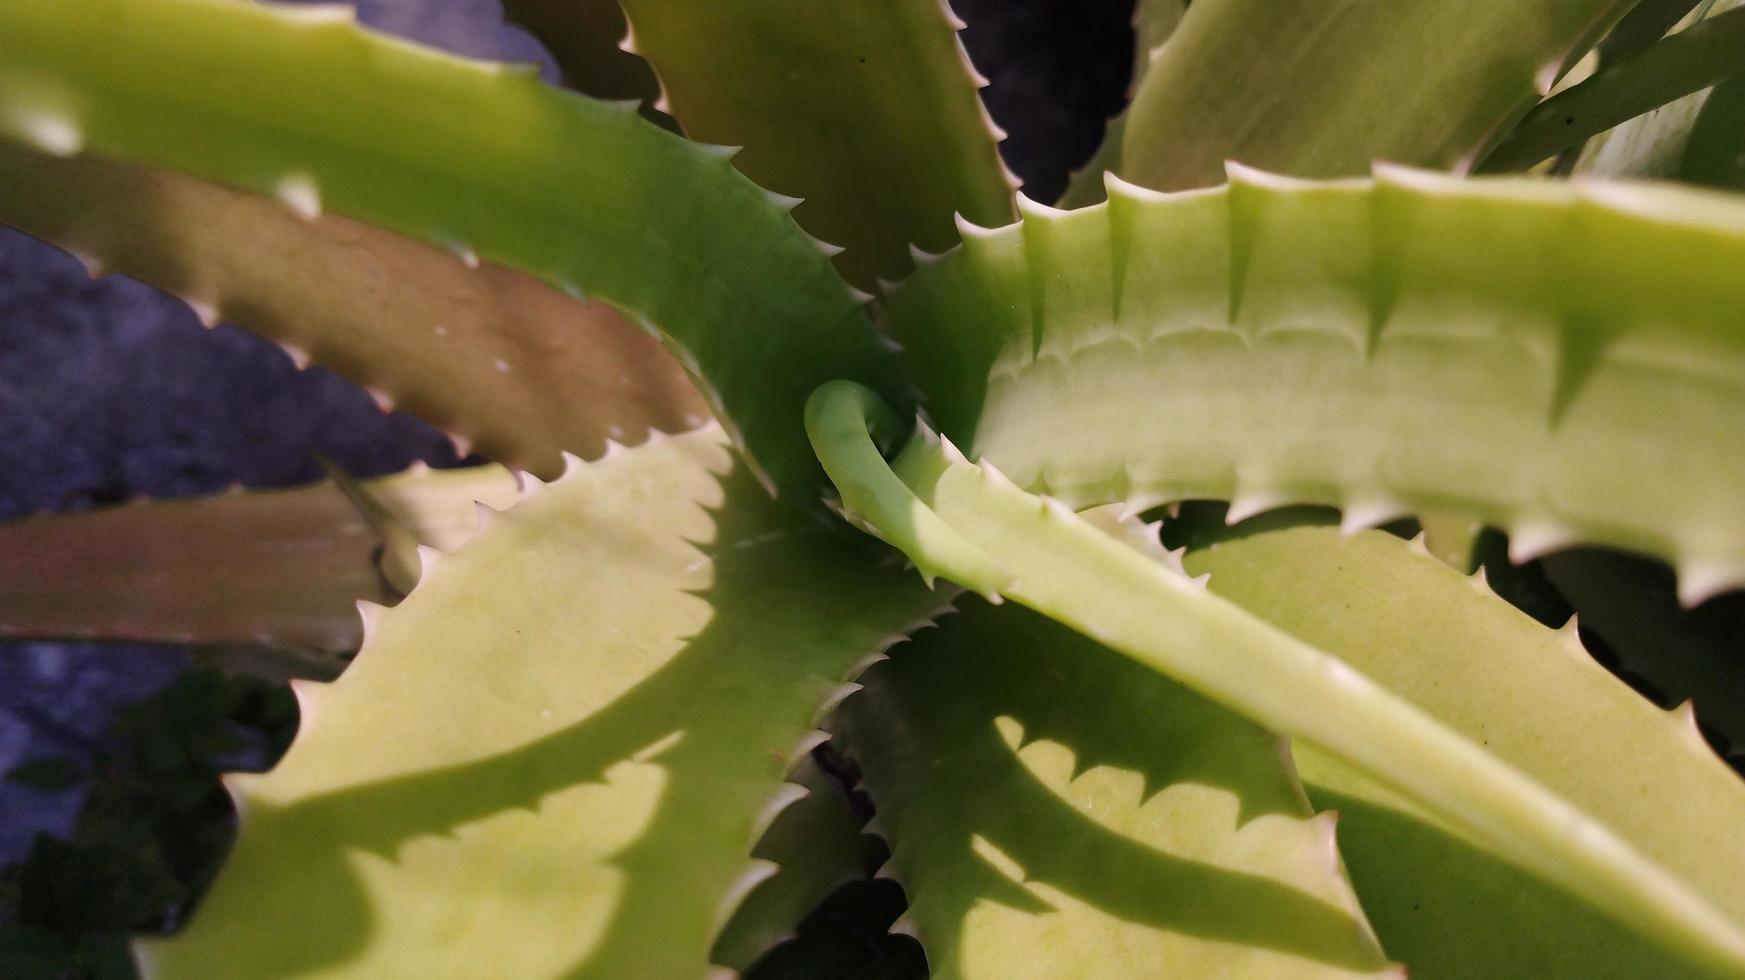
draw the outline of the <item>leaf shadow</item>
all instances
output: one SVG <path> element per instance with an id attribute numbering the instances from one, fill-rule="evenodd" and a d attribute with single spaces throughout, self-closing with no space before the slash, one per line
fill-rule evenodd
<path id="1" fill-rule="evenodd" d="M 1054 908 L 1039 884 L 1126 922 L 1199 939 L 1259 947 L 1334 966 L 1373 971 L 1383 963 L 1354 912 L 1278 879 L 1172 853 L 1106 825 L 1069 801 L 1070 790 L 1038 775 L 1010 743 L 1015 722 L 1020 748 L 1045 739 L 1073 752 L 1072 780 L 1101 765 L 1127 770 L 1143 777 L 1137 797 L 1112 804 L 1127 813 L 1173 787 L 1191 784 L 1227 793 L 1236 810 L 1234 825 L 1207 829 L 1231 834 L 1263 816 L 1307 817 L 1307 809 L 1279 755 L 1281 741 L 1144 668 L 1028 610 L 967 602 L 960 615 L 904 648 L 866 676 L 867 690 L 846 710 L 852 747 L 860 756 L 893 846 L 895 868 L 911 887 L 916 922 L 936 968 L 961 956 L 970 913 L 988 901 L 1035 914 Z"/>
<path id="2" fill-rule="evenodd" d="M 690 638 L 671 640 L 670 656 L 609 703 L 542 737 L 476 760 L 341 788 L 280 807 L 250 802 L 237 852 L 223 873 L 231 887 L 210 912 L 223 916 L 226 971 L 238 975 L 287 978 L 341 967 L 366 955 L 384 919 L 358 866 L 365 853 L 399 864 L 411 844 L 444 837 L 460 848 L 500 847 L 471 832 L 480 822 L 520 809 L 547 823 L 541 805 L 553 795 L 583 784 L 611 785 L 610 770 L 628 760 L 659 767 L 665 777 L 652 813 L 634 838 L 607 859 L 622 884 L 600 936 L 561 975 L 576 977 L 692 976 L 705 964 L 728 897 L 747 872 L 761 816 L 806 746 L 816 711 L 859 660 L 941 603 L 908 576 L 865 560 L 862 546 L 779 504 L 740 469 L 725 479 L 726 501 L 711 511 L 715 531 L 699 549 L 712 565 L 713 581 L 702 590 L 678 588 L 649 602 L 708 602 L 707 623 Z M 551 826 L 518 846 L 548 849 L 553 874 L 573 873 L 587 858 L 567 849 L 575 828 Z M 575 657 L 578 671 L 605 648 L 583 641 L 535 653 Z"/>

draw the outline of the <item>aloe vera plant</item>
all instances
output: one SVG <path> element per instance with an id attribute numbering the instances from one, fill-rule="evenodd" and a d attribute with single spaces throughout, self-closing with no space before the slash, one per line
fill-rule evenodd
<path id="1" fill-rule="evenodd" d="M 275 770 L 226 778 L 241 818 L 237 846 L 185 929 L 135 947 L 150 976 L 867 976 L 904 969 L 805 939 L 842 884 L 895 878 L 907 905 L 889 933 L 913 938 L 934 976 L 1745 976 L 1745 786 L 1705 740 L 1689 705 L 1668 712 L 1599 666 L 1576 630 L 1543 626 L 1491 589 L 1474 543 L 1483 527 L 1579 597 L 1630 588 L 1569 549 L 1600 545 L 1667 562 L 1687 605 L 1745 586 L 1745 199 L 1627 177 L 1700 175 L 1744 140 L 1674 99 L 1728 109 L 1727 81 L 1745 70 L 1736 5 L 1585 0 L 1140 1 L 1132 102 L 1056 207 L 1017 194 L 950 10 L 938 0 L 554 0 L 505 4 L 553 52 L 570 92 L 521 67 L 451 56 L 359 28 L 348 9 L 212 0 L 58 0 L 0 5 L 0 220 L 183 298 L 209 323 L 230 319 L 432 421 L 501 465 L 27 520 L 0 529 L 0 634 L 258 644 L 286 651 L 302 716 L 295 743 Z M 1606 599 L 1607 647 L 1667 667 L 1733 733 L 1737 664 Z"/>

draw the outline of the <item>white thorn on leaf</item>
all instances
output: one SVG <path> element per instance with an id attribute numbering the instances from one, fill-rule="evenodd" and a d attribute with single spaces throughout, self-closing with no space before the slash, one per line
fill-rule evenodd
<path id="1" fill-rule="evenodd" d="M 1287 505 L 1291 499 L 1289 495 L 1280 492 L 1264 490 L 1255 490 L 1243 491 L 1239 490 L 1226 511 L 1225 521 L 1228 526 L 1233 526 L 1251 517 Z"/>
<path id="2" fill-rule="evenodd" d="M 997 233 L 997 229 L 980 225 L 969 219 L 959 212 L 954 212 L 953 217 L 954 223 L 961 238 L 970 239 L 991 237 Z"/>
<path id="3" fill-rule="evenodd" d="M 813 724 L 819 724 L 830 715 L 845 700 L 863 689 L 864 685 L 853 681 L 849 681 L 840 684 L 829 692 L 821 702 L 814 714 Z"/>
<path id="4" fill-rule="evenodd" d="M 746 897 L 759 885 L 779 872 L 779 865 L 770 860 L 758 858 L 749 861 L 747 867 L 722 894 L 716 906 L 711 936 L 718 934 L 727 924 L 736 910 L 742 905 Z"/>
<path id="5" fill-rule="evenodd" d="M 490 524 L 494 523 L 501 512 L 482 501 L 474 500 L 474 508 L 475 524 L 471 535 L 468 540 L 483 532 Z"/>
<path id="6" fill-rule="evenodd" d="M 760 841 L 783 811 L 811 793 L 807 788 L 791 782 L 783 782 L 765 802 L 754 818 L 747 850 Z"/>
<path id="7" fill-rule="evenodd" d="M 1135 518 L 1144 513 L 1164 503 L 1166 499 L 1166 495 L 1154 492 L 1130 493 L 1124 496 L 1119 504 L 1118 519 L 1124 521 Z"/>
<path id="8" fill-rule="evenodd" d="M 1170 195 L 1123 179 L 1112 171 L 1104 170 L 1103 179 L 1106 194 L 1111 200 L 1119 198 L 1139 202 L 1152 202 L 1169 199 Z"/>
<path id="9" fill-rule="evenodd" d="M 319 190 L 313 178 L 306 174 L 292 174 L 281 178 L 274 188 L 274 195 L 295 214 L 305 220 L 312 221 L 321 216 L 322 208 Z"/>
<path id="10" fill-rule="evenodd" d="M 25 140 L 42 151 L 56 157 L 70 157 L 79 153 L 83 147 L 83 136 L 77 124 L 68 117 L 49 114 L 31 114 L 19 121 L 18 129 Z"/>
<path id="11" fill-rule="evenodd" d="M 456 456 L 461 459 L 467 458 L 472 452 L 472 441 L 467 435 L 457 432 L 451 432 L 447 435 Z"/>
<path id="12" fill-rule="evenodd" d="M 783 211 L 791 211 L 804 202 L 805 198 L 793 196 L 770 190 L 764 189 L 765 198 Z"/>
<path id="13" fill-rule="evenodd" d="M 575 453 L 566 450 L 561 452 L 562 469 L 560 479 L 568 480 L 585 468 L 587 464 Z M 615 444 L 608 441 L 605 456 L 611 456 L 612 448 Z"/>
<path id="14" fill-rule="evenodd" d="M 215 303 L 197 298 L 185 297 L 184 302 L 194 314 L 203 327 L 211 329 L 217 326 L 220 321 L 220 315 L 218 307 Z"/>
<path id="15" fill-rule="evenodd" d="M 1677 563 L 1677 591 L 1680 604 L 1686 608 L 1692 608 L 1724 592 L 1745 586 L 1745 568 L 1734 562 L 1691 560 Z"/>
<path id="16" fill-rule="evenodd" d="M 1512 564 L 1523 564 L 1574 544 L 1579 539 L 1575 531 L 1558 521 L 1540 518 L 1527 518 L 1515 522 L 1509 530 L 1508 556 Z"/>
<path id="17" fill-rule="evenodd" d="M 1688 698 L 1667 713 L 1682 735 L 1705 752 L 1712 751 L 1702 734 L 1699 726 L 1694 702 Z"/>
<path id="18" fill-rule="evenodd" d="M 419 582 L 425 581 L 442 564 L 446 557 L 443 553 L 428 545 L 421 544 L 416 547 L 420 565 Z"/>
<path id="19" fill-rule="evenodd" d="M 81 264 L 89 278 L 94 280 L 102 277 L 107 271 L 106 263 L 99 257 L 90 253 L 75 249 L 67 249 L 68 253 Z"/>
<path id="20" fill-rule="evenodd" d="M 984 458 L 976 464 L 983 474 L 985 478 L 998 487 L 1015 491 L 1019 490 L 1016 484 L 1012 481 L 991 462 Z"/>
<path id="21" fill-rule="evenodd" d="M 307 369 L 311 363 L 311 357 L 307 350 L 297 345 L 286 342 L 280 342 L 280 346 L 288 356 L 297 370 L 302 371 Z"/>
<path id="22" fill-rule="evenodd" d="M 1379 497 L 1357 501 L 1348 501 L 1341 510 L 1340 535 L 1350 536 L 1362 531 L 1374 528 L 1400 518 L 1410 513 L 1410 508 L 1395 500 Z"/>
<path id="23" fill-rule="evenodd" d="M 383 415 L 392 412 L 395 404 L 393 396 L 382 389 L 367 386 L 363 389 L 367 392 Z"/>

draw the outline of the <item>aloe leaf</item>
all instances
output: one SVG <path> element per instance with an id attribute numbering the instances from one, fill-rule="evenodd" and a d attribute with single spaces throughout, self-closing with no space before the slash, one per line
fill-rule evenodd
<path id="1" fill-rule="evenodd" d="M 1734 78 L 1634 118 L 1588 142 L 1572 169 L 1582 175 L 1668 179 L 1726 189 L 1745 189 L 1745 79 Z M 1698 6 L 1682 26 L 1688 27 L 1699 17 L 1713 17 L 1742 7 L 1738 0 L 1710 0 Z"/>
<path id="2" fill-rule="evenodd" d="M 375 560 L 383 541 L 340 489 L 328 483 L 302 489 L 230 493 L 204 499 L 146 501 L 85 513 L 35 516 L 0 526 L 0 636 L 36 638 L 71 637 L 204 644 L 241 643 L 333 653 L 354 652 L 360 639 L 356 602 L 361 599 L 384 603 L 398 599 Z M 500 467 L 437 471 L 423 469 L 362 483 L 365 491 L 422 543 L 447 548 L 468 537 L 475 525 L 475 499 L 500 507 L 515 498 L 514 479 Z"/>
<path id="3" fill-rule="evenodd" d="M 332 686 L 299 685 L 303 725 L 284 762 L 266 776 L 229 778 L 243 818 L 239 844 L 202 906 L 182 935 L 143 949 L 154 976 L 497 976 L 704 977 L 714 937 L 747 890 L 773 869 L 750 852 L 773 817 L 805 791 L 783 780 L 816 740 L 817 716 L 863 664 L 942 604 L 904 576 L 861 560 L 862 548 L 767 497 L 711 427 L 576 466 L 555 484 L 532 483 L 519 504 L 487 522 L 477 537 L 445 558 L 434 552 L 417 589 L 396 608 L 369 614 L 365 644 L 351 668 Z"/>
<path id="4" fill-rule="evenodd" d="M 1233 537 L 1187 553 L 1183 561 L 1189 574 L 1210 574 L 1210 590 L 1343 661 L 1466 736 L 1609 827 L 1737 922 L 1745 922 L 1745 841 L 1734 830 L 1745 822 L 1745 785 L 1705 744 L 1688 709 L 1665 713 L 1612 676 L 1583 650 L 1573 630 L 1548 630 L 1489 592 L 1480 576 L 1467 579 L 1424 552 L 1379 531 L 1344 537 L 1333 527 L 1302 527 Z M 1297 758 L 1316 804 L 1340 809 L 1342 846 L 1361 895 L 1389 952 L 1407 962 L 1414 976 L 1669 976 L 1683 973 L 1678 964 L 1574 902 L 1462 843 L 1446 822 L 1306 747 Z"/>
<path id="5" fill-rule="evenodd" d="M 1584 53 L 1632 6 L 1631 0 L 1480 0 L 1456 4 L 1433 0 L 1363 0 L 1353 3 L 1278 4 L 1275 0 L 1196 0 L 1148 70 L 1130 105 L 1117 172 L 1127 180 L 1164 191 L 1218 184 L 1225 159 L 1303 177 L 1330 178 L 1365 174 L 1375 159 L 1463 172 L 1522 114 L 1547 93 L 1567 65 Z"/>
<path id="6" fill-rule="evenodd" d="M 1312 744 L 1402 792 L 1505 860 L 1579 897 L 1701 969 L 1718 975 L 1745 976 L 1745 929 L 1592 815 L 1569 803 L 1461 731 L 1437 719 L 1334 657 L 1255 618 L 1157 560 L 1104 533 L 1057 500 L 1025 493 L 987 463 L 973 464 L 923 426 L 888 468 L 872 438 L 890 423 L 864 409 L 848 389 L 826 385 L 811 399 L 809 425 L 821 460 L 842 494 L 842 505 L 915 562 L 970 588 L 1018 601 L 1158 671 L 1266 728 Z M 852 440 L 840 425 L 853 417 L 871 428 Z"/>
<path id="7" fill-rule="evenodd" d="M 835 262 L 849 281 L 870 290 L 878 278 L 895 279 L 912 270 L 911 245 L 936 254 L 956 242 L 954 212 L 991 226 L 1011 221 L 1014 180 L 1001 162 L 996 144 L 1004 136 L 991 123 L 976 90 L 987 82 L 975 73 L 954 34 L 961 26 L 944 0 L 887 0 L 877 3 L 822 3 L 811 0 L 623 0 L 632 28 L 631 48 L 652 63 L 664 90 L 663 109 L 674 114 L 691 138 L 745 147 L 734 163 L 753 179 L 772 190 L 803 199 L 793 214 L 811 233 L 845 250 Z"/>
<path id="8" fill-rule="evenodd" d="M 1351 977 L 1391 973 L 1358 909 L 1334 842 L 1334 815 L 1311 813 L 1281 740 L 1161 677 L 1033 613 L 975 602 L 865 674 L 866 690 L 843 703 L 844 728 L 893 849 L 888 871 L 909 894 L 908 926 L 925 946 L 934 978 L 1200 976 L 1237 977 Z"/>
<path id="9" fill-rule="evenodd" d="M 602 304 L 574 300 L 531 277 L 488 262 L 471 269 L 449 252 L 333 215 L 305 221 L 278 202 L 175 173 L 87 157 L 64 159 L 0 141 L 0 220 L 75 252 L 95 273 L 113 271 L 136 277 L 186 299 L 208 326 L 228 319 L 280 343 L 300 367 L 316 361 L 369 388 L 383 408 L 401 407 L 448 431 L 462 456 L 475 449 L 501 462 L 551 476 L 561 471 L 563 451 L 597 458 L 608 440 L 637 441 L 652 427 L 673 432 L 700 424 L 709 411 L 661 343 Z"/>
<path id="10" fill-rule="evenodd" d="M 1722 195 L 1647 186 L 1506 179 L 1464 181 L 1387 168 L 1374 180 L 1298 183 L 1237 168 L 1223 188 L 1169 195 L 1116 183 L 1108 204 L 1066 213 L 1030 206 L 1020 227 L 971 234 L 960 250 L 924 269 L 885 305 L 883 327 L 906 347 L 906 363 L 938 428 L 1029 490 L 1055 495 L 1076 508 L 1126 500 L 1136 511 L 1178 499 L 1229 499 L 1235 518 L 1294 502 L 1342 506 L 1348 527 L 1370 526 L 1420 511 L 1449 512 L 1508 530 L 1518 560 L 1584 541 L 1649 553 L 1676 565 L 1687 603 L 1745 581 L 1745 332 L 1745 202 Z M 1135 428 L 1137 416 L 1168 423 Z"/>
<path id="11" fill-rule="evenodd" d="M 1699 22 L 1601 68 L 1594 76 L 1545 100 L 1528 113 L 1486 157 L 1481 169 L 1496 172 L 1524 169 L 1631 118 L 1745 72 L 1745 9 L 1736 9 Z"/>
<path id="12" fill-rule="evenodd" d="M 780 813 L 753 851 L 754 858 L 773 862 L 781 871 L 756 886 L 746 897 L 714 945 L 712 961 L 742 972 L 777 944 L 795 935 L 801 922 L 842 884 L 866 880 L 883 860 L 884 847 L 876 838 L 861 831 L 865 820 L 854 812 L 844 792 L 811 760 L 803 761 L 787 779 L 808 794 Z"/>
<path id="13" fill-rule="evenodd" d="M 1661 39 L 1694 9 L 1703 6 L 1713 0 L 1639 0 L 1596 47 L 1601 63 L 1609 64 Z"/>
<path id="14" fill-rule="evenodd" d="M 629 28 L 618 0 L 503 0 L 504 15 L 533 34 L 551 53 L 560 66 L 565 84 L 595 98 L 653 104 L 660 96 L 659 84 L 652 70 L 642 58 L 624 48 Z"/>
<path id="15" fill-rule="evenodd" d="M 0 14 L 0 135 L 60 153 L 80 152 L 188 174 L 275 197 L 298 213 L 332 212 L 531 274 L 564 292 L 585 294 L 666 337 L 773 483 L 804 503 L 814 500 L 822 480 L 800 424 L 805 398 L 815 385 L 836 376 L 865 379 L 896 397 L 903 393 L 888 353 L 878 344 L 855 297 L 779 199 L 737 174 L 721 151 L 683 141 L 642 119 L 627 105 L 596 102 L 544 85 L 528 70 L 451 56 L 361 31 L 345 9 L 270 7 L 216 0 L 66 0 L 52 4 L 5 4 Z"/>

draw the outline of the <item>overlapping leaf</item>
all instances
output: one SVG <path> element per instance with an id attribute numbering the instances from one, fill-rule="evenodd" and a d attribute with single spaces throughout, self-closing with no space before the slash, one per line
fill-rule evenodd
<path id="1" fill-rule="evenodd" d="M 862 561 L 859 548 L 764 494 L 711 429 L 645 446 L 577 469 L 489 522 L 477 538 L 426 572 L 416 591 L 397 608 L 375 614 L 358 660 L 334 686 L 300 686 L 303 726 L 288 756 L 271 774 L 232 781 L 244 817 L 239 845 L 186 932 L 145 952 L 157 976 L 386 976 L 417 966 L 419 976 L 702 977 L 715 935 L 746 891 L 773 868 L 749 856 L 765 825 L 800 792 L 783 778 L 804 755 L 816 714 L 857 666 L 941 603 L 897 572 Z"/>
<path id="2" fill-rule="evenodd" d="M 227 494 L 206 499 L 140 502 L 83 514 L 42 515 L 0 526 L 0 635 L 19 637 L 100 637 L 106 639 L 207 644 L 240 643 L 335 653 L 356 651 L 360 639 L 356 603 L 361 598 L 383 603 L 397 600 L 375 557 L 384 542 L 341 491 L 326 483 L 302 489 Z M 365 483 L 365 490 L 418 539 L 442 549 L 460 543 L 475 527 L 475 500 L 502 507 L 515 498 L 515 479 L 500 467 L 446 471 L 421 470 Z"/>
<path id="3" fill-rule="evenodd" d="M 1130 181 L 1165 191 L 1220 183 L 1225 159 L 1297 176 L 1322 178 L 1363 175 L 1376 159 L 1464 172 L 1510 124 L 1549 91 L 1565 67 L 1584 52 L 1631 7 L 1631 0 L 1488 0 L 1451 4 L 1435 0 L 1345 0 L 1285 5 L 1270 0 L 1195 0 L 1169 42 L 1152 61 L 1129 109 L 1116 172 Z"/>
<path id="4" fill-rule="evenodd" d="M 1126 500 L 1138 508 L 1189 497 L 1232 500 L 1237 517 L 1294 501 L 1339 505 L 1356 527 L 1424 510 L 1453 511 L 1509 530 L 1518 558 L 1585 540 L 1656 554 L 1675 564 L 1688 602 L 1745 580 L 1745 330 L 1745 204 L 1726 196 L 1631 185 L 1454 180 L 1388 169 L 1375 180 L 1300 184 L 1239 170 L 1220 189 L 1164 196 L 1119 184 L 1107 205 L 1067 213 L 1032 209 L 1019 228 L 976 234 L 956 253 L 924 270 L 885 306 L 885 327 L 908 348 L 905 359 L 942 431 L 998 466 L 1018 484 L 1080 506 Z M 1134 417 L 1169 421 L 1135 429 Z"/>
<path id="5" fill-rule="evenodd" d="M 1191 550 L 1184 560 L 1189 574 L 1210 573 L 1210 589 L 1328 652 L 1461 731 L 1610 826 L 1737 920 L 1745 923 L 1745 841 L 1734 830 L 1745 821 L 1745 784 L 1705 746 L 1688 711 L 1661 712 L 1590 659 L 1572 633 L 1551 632 L 1423 552 L 1378 531 L 1343 539 L 1335 528 L 1300 528 L 1240 535 Z M 1297 757 L 1316 804 L 1340 810 L 1342 847 L 1365 905 L 1390 953 L 1419 975 L 1441 977 L 1547 976 L 1626 977 L 1682 975 L 1684 967 L 1575 903 L 1464 843 L 1446 822 L 1306 747 Z"/>
<path id="6" fill-rule="evenodd" d="M 944 0 L 889 0 L 879 3 L 816 2 L 812 0 L 624 0 L 633 32 L 632 47 L 654 66 L 664 90 L 664 106 L 694 139 L 744 147 L 734 164 L 766 188 L 803 199 L 794 216 L 816 236 L 845 250 L 836 263 L 850 281 L 870 290 L 878 278 L 895 279 L 911 270 L 910 245 L 937 253 L 955 243 L 954 212 L 989 226 L 1012 220 L 1012 181 L 999 158 L 995 131 L 977 95 L 978 79 L 954 36 L 958 24 Z"/>
<path id="7" fill-rule="evenodd" d="M 861 760 L 893 853 L 889 867 L 910 895 L 909 921 L 926 948 L 935 978 L 1198 976 L 1241 977 L 1350 977 L 1388 972 L 1339 865 L 1332 815 L 1311 816 L 1280 740 L 1149 671 L 1035 614 L 976 602 L 867 673 L 867 689 L 844 703 L 849 743 Z"/>
<path id="8" fill-rule="evenodd" d="M 336 216 L 304 221 L 278 202 L 182 175 L 92 158 L 60 159 L 20 145 L 0 142 L 0 220 L 65 247 L 99 270 L 131 275 L 186 299 L 208 325 L 228 319 L 283 344 L 300 365 L 316 361 L 371 389 L 383 407 L 399 406 L 450 432 L 463 455 L 474 448 L 501 462 L 553 477 L 566 450 L 591 459 L 602 452 L 607 439 L 638 441 L 651 427 L 673 432 L 700 424 L 709 412 L 678 364 L 649 333 L 632 326 L 603 304 L 574 300 L 532 277 L 488 262 L 471 269 L 452 253 Z"/>
<path id="9" fill-rule="evenodd" d="M 1734 9 L 1700 21 L 1681 31 L 1605 66 L 1590 78 L 1545 100 L 1520 121 L 1484 160 L 1483 169 L 1497 171 L 1521 170 L 1625 121 L 1736 76 L 1745 74 L 1745 10 Z"/>
<path id="10" fill-rule="evenodd" d="M 1589 142 L 1574 165 L 1576 174 L 1616 177 L 1662 178 L 1734 190 L 1745 189 L 1745 79 L 1735 78 L 1637 117 Z M 1705 0 L 1682 26 L 1689 26 L 1695 17 L 1714 15 L 1742 7 L 1738 0 Z"/>
<path id="11" fill-rule="evenodd" d="M 722 152 L 683 141 L 640 118 L 628 105 L 595 102 L 545 86 L 527 70 L 457 58 L 361 31 L 337 8 L 277 8 L 215 0 L 64 0 L 51 5 L 6 4 L 0 13 L 0 135 L 61 155 L 83 151 L 139 165 L 171 169 L 275 197 L 305 217 L 325 210 L 534 275 L 560 291 L 587 294 L 666 337 L 774 482 L 801 501 L 813 500 L 821 478 L 799 421 L 806 396 L 817 383 L 838 376 L 864 378 L 899 400 L 904 392 L 851 291 L 779 200 L 736 173 Z"/>
<path id="12" fill-rule="evenodd" d="M 1403 793 L 1502 859 L 1594 906 L 1702 971 L 1731 976 L 1745 974 L 1745 926 L 1708 895 L 1630 843 L 1605 818 L 1547 788 L 1538 775 L 1491 751 L 1476 734 L 1335 658 L 1207 593 L 1180 570 L 1111 539 L 1057 500 L 1024 493 L 989 465 L 974 466 L 923 427 L 887 465 L 872 439 L 895 430 L 895 416 L 868 411 L 850 386 L 821 388 L 809 404 L 808 428 L 849 514 L 909 555 L 923 576 L 942 575 L 987 595 L 1014 599 L 1160 672 L 1267 728 L 1316 746 Z"/>

